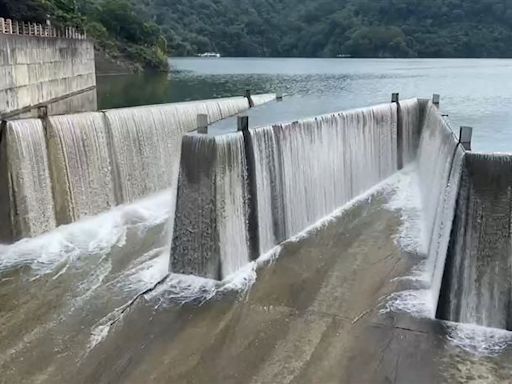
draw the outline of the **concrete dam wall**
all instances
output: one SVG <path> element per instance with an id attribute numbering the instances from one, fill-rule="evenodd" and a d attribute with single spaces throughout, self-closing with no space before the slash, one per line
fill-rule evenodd
<path id="1" fill-rule="evenodd" d="M 184 136 L 170 267 L 172 271 L 220 279 L 234 272 L 249 261 L 256 258 L 281 242 L 291 237 L 394 173 L 398 170 L 398 157 L 407 163 L 413 158 L 421 113 L 426 103 L 413 100 L 399 104 L 393 103 L 369 108 L 332 114 L 299 122 L 277 125 L 217 136 L 195 134 Z"/>
<path id="2" fill-rule="evenodd" d="M 34 36 L 0 33 L 0 118 L 22 115 L 33 114 L 33 109 L 41 105 L 51 105 L 50 113 L 69 112 L 71 106 L 73 111 L 81 111 L 84 105 L 88 108 L 96 108 L 95 92 L 89 93 L 84 97 L 79 97 L 78 94 L 95 87 L 96 83 L 95 76 L 94 49 L 91 41 L 71 38 Z M 72 96 L 72 101 L 62 101 Z"/>
<path id="3" fill-rule="evenodd" d="M 197 114 L 206 114 L 210 123 L 250 108 L 248 101 L 244 96 L 231 98 L 140 107 L 51 117 L 42 120 L 34 119 L 6 121 L 3 125 L 1 134 L 0 167 L 0 179 L 3 190 L 0 196 L 1 215 L 0 240 L 8 242 L 25 237 L 35 236 L 52 229 L 59 225 L 71 223 L 84 217 L 95 215 L 117 205 L 131 202 L 158 191 L 169 188 L 175 193 L 178 175 L 182 135 L 197 128 Z"/>

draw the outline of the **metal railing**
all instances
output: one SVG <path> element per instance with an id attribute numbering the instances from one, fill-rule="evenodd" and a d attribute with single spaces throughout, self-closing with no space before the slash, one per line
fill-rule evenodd
<path id="1" fill-rule="evenodd" d="M 27 22 L 22 22 L 14 20 L 2 18 L 0 16 L 0 34 L 6 34 L 21 35 L 43 37 L 53 37 L 73 39 L 80 39 L 78 40 L 86 39 L 86 34 L 73 27 L 60 28 L 56 28 L 50 25 L 46 24 Z"/>

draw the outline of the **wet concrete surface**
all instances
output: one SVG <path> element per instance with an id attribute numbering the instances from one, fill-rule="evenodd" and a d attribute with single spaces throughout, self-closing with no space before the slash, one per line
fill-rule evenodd
<path id="1" fill-rule="evenodd" d="M 395 278 L 406 275 L 411 267 L 413 257 L 400 251 L 394 240 L 400 225 L 400 214 L 384 208 L 385 197 L 380 196 L 357 206 L 316 232 L 297 241 L 285 243 L 277 261 L 260 269 L 256 283 L 244 295 L 232 294 L 216 297 L 201 305 L 191 303 L 180 305 L 161 296 L 145 296 L 136 301 L 113 326 L 104 340 L 88 352 L 85 341 L 90 335 L 89 322 L 84 320 L 82 332 L 75 329 L 70 338 L 68 328 L 54 327 L 43 336 L 15 350 L 4 338 L 9 335 L 18 340 L 31 334 L 28 330 L 43 321 L 46 315 L 53 312 L 53 299 L 44 299 L 38 312 L 23 302 L 9 303 L 11 296 L 0 290 L 0 323 L 2 331 L 0 370 L 2 383 L 220 383 L 225 384 L 254 383 L 284 383 L 291 384 L 324 383 L 509 383 L 512 369 L 511 352 L 506 350 L 498 356 L 477 357 L 447 341 L 444 323 L 434 320 L 413 318 L 406 314 L 380 313 L 386 296 L 402 288 Z M 95 294 L 107 301 L 113 292 L 103 288 Z M 40 293 L 46 298 L 53 294 L 41 284 Z M 18 311 L 31 311 L 34 316 L 17 317 Z M 85 309 L 80 315 L 86 320 L 90 309 Z"/>

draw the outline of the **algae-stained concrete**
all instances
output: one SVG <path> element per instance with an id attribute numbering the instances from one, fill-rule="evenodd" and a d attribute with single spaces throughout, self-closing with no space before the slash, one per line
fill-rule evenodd
<path id="1" fill-rule="evenodd" d="M 443 323 L 433 320 L 421 320 L 398 314 L 380 314 L 379 309 L 384 297 L 400 288 L 395 278 L 407 274 L 413 257 L 401 252 L 394 240 L 401 221 L 399 213 L 384 208 L 386 198 L 381 195 L 357 206 L 315 233 L 298 241 L 285 244 L 277 261 L 259 270 L 256 282 L 245 296 L 229 295 L 215 298 L 201 305 L 193 304 L 180 305 L 164 300 L 164 295 L 138 300 L 111 329 L 107 338 L 88 352 L 86 340 L 90 332 L 89 324 L 94 323 L 95 310 L 82 312 L 84 328 L 80 331 L 79 322 L 72 328 L 48 326 L 43 337 L 21 329 L 18 322 L 8 320 L 30 302 L 30 294 L 25 293 L 18 307 L 0 305 L 0 322 L 4 335 L 15 334 L 22 342 L 8 349 L 4 338 L 0 338 L 0 366 L 5 382 L 88 383 L 217 383 L 221 384 L 258 383 L 326 383 L 507 383 L 512 372 L 510 352 L 495 357 L 477 358 L 447 342 Z M 39 306 L 30 328 L 39 329 L 43 314 L 54 310 L 51 305 Z M 116 297 L 115 290 L 100 288 L 104 303 Z M 9 292 L 0 290 L 1 304 L 9 301 Z M 53 297 L 58 297 L 60 288 L 53 282 Z M 39 281 L 37 290 L 44 292 L 46 282 Z"/>
<path id="2" fill-rule="evenodd" d="M 94 49 L 92 41 L 74 39 L 17 35 L 0 34 L 0 118 L 16 111 L 23 111 L 44 103 L 48 103 L 92 88 L 96 85 L 94 55 Z M 53 109 L 62 109 L 62 106 L 54 106 Z"/>

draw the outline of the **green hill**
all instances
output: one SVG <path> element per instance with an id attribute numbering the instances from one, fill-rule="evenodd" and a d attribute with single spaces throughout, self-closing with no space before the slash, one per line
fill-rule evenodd
<path id="1" fill-rule="evenodd" d="M 512 0 L 506 0 L 263 0 L 146 0 L 138 3 L 138 7 L 160 26 L 174 55 L 188 55 L 200 52 L 214 51 L 231 56 L 284 56 L 331 57 L 341 54 L 348 54 L 358 57 L 512 57 Z"/>
<path id="2" fill-rule="evenodd" d="M 248 0 L 7 0 L 0 1 L 0 16 L 9 16 L 19 19 L 45 19 L 47 14 L 55 24 L 80 26 L 96 39 L 97 46 L 113 58 L 127 58 L 141 67 L 163 70 L 167 68 L 166 53 L 176 56 L 192 55 L 208 51 L 218 52 L 225 56 L 330 57 L 346 54 L 356 57 L 512 57 L 512 0 Z"/>
<path id="3" fill-rule="evenodd" d="M 168 70 L 167 53 L 167 44 L 159 26 L 152 22 L 147 14 L 140 14 L 139 11 L 131 0 L 0 0 L 0 17 L 11 18 L 16 20 L 46 23 L 47 19 L 54 25 L 58 27 L 72 26 L 87 31 L 88 36 L 94 39 L 96 49 L 102 52 L 102 56 L 114 61 L 120 62 L 134 70 L 147 69 L 162 71 Z"/>

